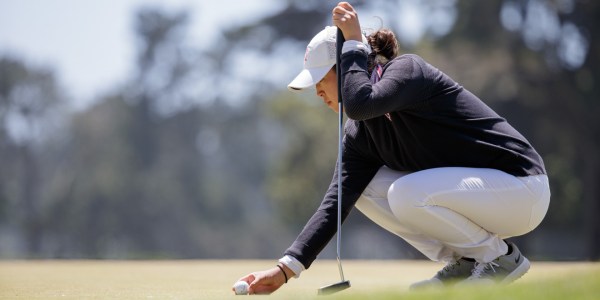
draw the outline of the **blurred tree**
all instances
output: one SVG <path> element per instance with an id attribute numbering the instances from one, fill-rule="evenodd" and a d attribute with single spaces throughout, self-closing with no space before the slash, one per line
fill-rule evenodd
<path id="1" fill-rule="evenodd" d="M 537 114 L 546 117 L 546 122 L 541 122 L 536 134 L 547 146 L 547 165 L 553 179 L 553 186 L 556 197 L 550 212 L 550 221 L 556 226 L 569 226 L 574 230 L 582 232 L 585 245 L 585 257 L 595 260 L 600 259 L 600 222 L 594 213 L 600 210 L 600 195 L 597 182 L 600 172 L 600 162 L 597 158 L 600 148 L 600 124 L 596 116 L 600 111 L 600 93 L 593 83 L 599 78 L 600 62 L 596 54 L 600 48 L 598 41 L 600 24 L 597 15 L 600 10 L 598 3 L 586 1 L 504 1 L 500 11 L 502 24 L 507 29 L 520 35 L 523 46 L 539 53 L 536 64 L 532 64 L 530 54 L 523 50 L 512 52 L 515 62 L 515 78 L 531 89 L 523 91 L 531 98 L 524 104 Z M 514 38 L 512 46 L 517 44 Z"/>
<path id="2" fill-rule="evenodd" d="M 266 183 L 269 188 L 269 197 L 278 209 L 278 215 L 284 223 L 300 229 L 317 208 L 325 193 L 331 181 L 337 155 L 337 142 L 338 136 L 336 114 L 314 97 L 307 97 L 306 93 L 299 97 L 309 98 L 312 103 L 297 97 L 287 91 L 270 100 L 267 107 L 269 116 L 281 126 L 281 137 L 277 139 L 283 148 L 278 155 L 271 160 L 271 173 Z"/>
<path id="3" fill-rule="evenodd" d="M 221 71 L 215 80 L 215 86 L 219 87 L 229 80 L 237 80 L 252 83 L 245 86 L 244 95 L 246 101 L 261 103 L 261 114 L 257 115 L 268 125 L 253 135 L 268 139 L 269 158 L 266 162 L 268 178 L 256 184 L 264 187 L 271 210 L 262 212 L 261 217 L 276 220 L 282 223 L 289 232 L 287 239 L 280 241 L 279 248 L 268 250 L 278 256 L 289 244 L 318 206 L 331 180 L 337 155 L 337 117 L 310 91 L 299 95 L 281 90 L 301 65 L 301 60 L 307 42 L 314 34 L 330 24 L 331 3 L 319 1 L 288 1 L 286 6 L 276 13 L 250 23 L 227 29 L 224 33 L 222 42 L 207 52 Z M 251 64 L 243 58 L 235 59 L 240 53 L 248 55 L 249 52 L 258 52 L 254 57 L 265 58 L 261 61 L 253 60 Z M 246 73 L 250 68 L 256 76 L 243 77 L 239 73 Z M 277 73 L 282 69 L 288 73 Z M 285 79 L 277 75 L 285 75 Z M 300 59 L 289 60 L 294 57 Z"/>
<path id="4" fill-rule="evenodd" d="M 280 92 L 301 66 L 301 57 L 308 39 L 330 22 L 331 2 L 295 0 L 286 2 L 281 11 L 249 23 L 229 27 L 205 49 L 197 50 L 184 41 L 190 16 L 184 12 L 169 13 L 151 7 L 141 9 L 136 17 L 138 52 L 134 76 L 103 97 L 91 108 L 74 114 L 67 130 L 53 132 L 50 125 L 63 98 L 50 73 L 11 59 L 0 59 L 0 233 L 18 232 L 17 243 L 24 243 L 21 256 L 137 258 L 141 257 L 224 258 L 238 257 L 271 258 L 282 253 L 319 203 L 331 179 L 336 156 L 337 118 L 313 95 Z M 381 16 L 385 25 L 398 33 L 403 52 L 414 51 L 475 92 L 525 134 L 544 157 L 551 180 L 553 201 L 542 227 L 524 238 L 524 244 L 536 251 L 538 257 L 599 259 L 598 186 L 598 121 L 594 118 L 598 110 L 598 55 L 598 5 L 588 2 L 537 0 L 519 1 L 499 0 L 483 3 L 468 1 L 357 1 L 356 5 L 366 25 L 371 15 Z M 344 240 L 357 252 L 375 255 L 369 245 L 391 240 L 365 218 L 350 220 L 356 234 Z M 393 241 L 377 257 L 417 257 L 396 247 L 408 247 Z"/>
<path id="5" fill-rule="evenodd" d="M 282 232 L 271 220 L 260 218 L 271 209 L 265 198 L 263 185 L 269 151 L 265 151 L 266 139 L 258 137 L 258 133 L 270 130 L 261 116 L 260 107 L 251 102 L 238 107 L 231 107 L 221 102 L 219 98 L 209 99 L 204 90 L 195 95 L 188 85 L 203 84 L 189 79 L 212 80 L 214 72 L 201 55 L 186 46 L 183 40 L 188 17 L 182 13 L 169 14 L 153 8 L 145 8 L 139 12 L 136 25 L 140 47 L 137 72 L 132 80 L 112 94 L 104 97 L 96 105 L 74 117 L 71 135 L 69 170 L 64 174 L 71 179 L 61 181 L 51 215 L 55 221 L 53 231 L 63 248 L 55 248 L 55 256 L 112 257 L 260 257 Z M 263 243 L 257 243 L 239 227 L 266 232 Z M 247 244 L 244 248 L 239 247 L 240 243 Z"/>
<path id="6" fill-rule="evenodd" d="M 164 102 L 175 101 L 174 92 L 187 75 L 191 65 L 183 56 L 182 41 L 187 19 L 186 13 L 167 14 L 155 9 L 147 8 L 140 11 L 137 17 L 136 28 L 140 42 L 137 73 L 133 80 L 112 94 L 104 97 L 96 105 L 73 117 L 69 173 L 64 174 L 71 179 L 61 181 L 51 215 L 55 220 L 61 215 L 68 215 L 53 224 L 54 231 L 64 248 L 55 249 L 56 256 L 111 257 L 159 257 L 163 256 L 194 257 L 201 254 L 199 242 L 193 231 L 198 227 L 205 206 L 201 201 L 200 178 L 203 168 L 196 151 L 196 134 L 201 122 L 198 110 L 177 111 Z"/>
<path id="7" fill-rule="evenodd" d="M 551 181 L 553 196 L 549 212 L 541 228 L 535 232 L 546 232 L 549 238 L 542 242 L 546 255 L 557 255 L 555 240 L 568 239 L 586 249 L 584 253 L 575 254 L 572 250 L 567 251 L 571 257 L 597 259 L 600 254 L 598 239 L 600 232 L 594 212 L 598 211 L 599 196 L 596 183 L 600 166 L 595 154 L 599 152 L 598 135 L 596 128 L 600 128 L 595 115 L 598 111 L 598 92 L 593 84 L 600 68 L 597 57 L 590 54 L 598 52 L 598 45 L 594 38 L 597 34 L 597 20 L 598 6 L 589 2 L 532 0 L 528 1 L 497 1 L 482 3 L 467 1 L 458 1 L 459 17 L 454 29 L 449 34 L 434 45 L 422 44 L 420 48 L 429 59 L 495 108 L 528 137 L 544 157 Z M 523 240 L 532 239 L 528 234 Z"/>
<path id="8" fill-rule="evenodd" d="M 44 150 L 43 146 L 46 138 L 51 135 L 54 127 L 52 123 L 61 110 L 64 98 L 51 71 L 40 68 L 31 68 L 21 61 L 9 58 L 0 58 L 0 157 L 2 161 L 0 171 L 0 212 L 5 210 L 9 211 L 0 222 L 12 223 L 23 236 L 24 245 L 21 250 L 31 254 L 40 252 L 44 230 L 42 222 L 42 178 L 44 171 L 40 159 Z"/>

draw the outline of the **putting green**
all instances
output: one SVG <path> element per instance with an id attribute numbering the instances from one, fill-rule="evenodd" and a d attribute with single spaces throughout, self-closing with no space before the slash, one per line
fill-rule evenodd
<path id="1" fill-rule="evenodd" d="M 104 261 L 58 260 L 30 260 L 26 261 L 0 261 L 0 299 L 219 299 L 235 298 L 230 288 L 238 278 L 249 273 L 274 266 L 276 260 L 187 260 L 165 261 Z M 414 299 L 426 299 L 438 297 L 440 292 L 449 295 L 458 293 L 457 298 L 464 297 L 460 292 L 447 290 L 421 293 L 407 292 L 410 283 L 430 277 L 443 265 L 424 261 L 367 261 L 347 260 L 343 262 L 346 279 L 351 280 L 352 288 L 336 294 L 333 298 L 375 299 L 400 297 Z M 559 293 L 551 290 L 563 282 L 568 290 L 570 284 L 584 296 L 600 297 L 600 263 L 572 262 L 567 263 L 547 262 L 533 262 L 531 270 L 521 279 L 507 288 L 513 291 L 537 289 L 542 293 Z M 339 278 L 336 261 L 317 260 L 309 270 L 303 273 L 301 279 L 293 279 L 285 286 L 270 297 L 277 299 L 300 299 L 315 298 L 319 287 L 337 282 Z M 516 294 L 515 299 L 520 299 L 520 294 Z"/>

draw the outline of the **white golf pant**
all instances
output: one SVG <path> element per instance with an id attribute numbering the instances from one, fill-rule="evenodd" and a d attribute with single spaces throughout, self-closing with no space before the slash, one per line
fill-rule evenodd
<path id="1" fill-rule="evenodd" d="M 480 262 L 489 262 L 507 252 L 507 246 L 501 239 L 525 234 L 538 226 L 546 214 L 551 199 L 547 175 L 518 177 L 493 169 L 452 167 L 431 169 L 412 173 L 394 171 L 383 166 L 374 177 L 356 203 L 358 209 L 377 224 L 402 238 L 432 260 L 439 261 L 448 261 L 461 257 L 473 258 Z"/>

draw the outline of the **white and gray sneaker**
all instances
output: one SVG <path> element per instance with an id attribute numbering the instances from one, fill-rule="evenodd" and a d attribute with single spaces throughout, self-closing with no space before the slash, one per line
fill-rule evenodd
<path id="1" fill-rule="evenodd" d="M 530 262 L 521 253 L 514 243 L 509 244 L 513 251 L 508 255 L 504 255 L 499 257 L 493 261 L 488 263 L 475 263 L 472 273 L 468 278 L 461 283 L 469 284 L 488 283 L 490 284 L 497 283 L 507 284 L 516 280 L 523 276 L 530 269 Z"/>
<path id="2" fill-rule="evenodd" d="M 449 261 L 444 268 L 437 272 L 435 276 L 430 279 L 425 280 L 417 282 L 411 285 L 409 289 L 414 290 L 427 288 L 434 287 L 441 287 L 448 286 L 460 281 L 467 279 L 472 273 L 474 266 L 475 262 L 466 260 L 462 258 L 454 261 Z"/>

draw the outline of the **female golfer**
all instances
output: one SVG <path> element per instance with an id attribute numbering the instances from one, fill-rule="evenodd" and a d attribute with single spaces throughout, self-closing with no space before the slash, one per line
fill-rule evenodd
<path id="1" fill-rule="evenodd" d="M 341 56 L 341 74 L 337 74 L 334 67 L 336 27 L 328 27 L 315 36 L 308 46 L 303 71 L 288 85 L 293 91 L 315 86 L 317 94 L 333 110 L 338 111 L 336 76 L 342 76 L 343 104 L 349 119 L 345 125 L 342 174 L 336 172 L 322 203 L 276 266 L 267 270 L 252 273 L 240 279 L 249 283 L 249 293 L 271 293 L 309 267 L 336 232 L 337 200 L 337 176 L 342 176 L 342 218 L 346 217 L 354 206 L 376 223 L 405 240 L 430 259 L 448 263 L 433 278 L 417 283 L 411 287 L 442 286 L 457 282 L 511 282 L 529 271 L 529 262 L 513 243 L 508 243 L 503 239 L 525 234 L 538 226 L 547 212 L 550 196 L 548 181 L 542 159 L 526 139 L 502 118 L 477 97 L 417 55 L 409 54 L 398 56 L 398 46 L 392 31 L 380 30 L 364 40 L 356 12 L 350 4 L 341 1 L 333 10 L 333 24 L 341 29 L 346 39 Z"/>

